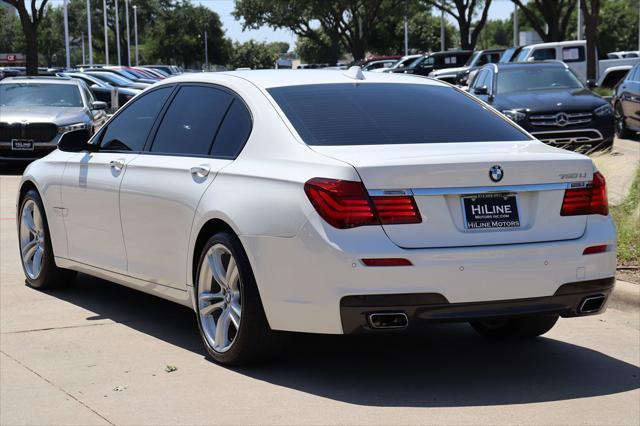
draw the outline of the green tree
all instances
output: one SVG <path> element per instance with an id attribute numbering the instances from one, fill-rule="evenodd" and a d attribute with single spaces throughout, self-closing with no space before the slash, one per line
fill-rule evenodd
<path id="1" fill-rule="evenodd" d="M 174 8 L 161 11 L 146 36 L 145 54 L 150 60 L 169 63 L 175 63 L 187 67 L 199 67 L 204 63 L 205 57 L 204 32 L 207 31 L 207 38 L 209 62 L 215 64 L 223 64 L 227 63 L 230 47 L 230 41 L 224 37 L 224 33 L 219 16 L 211 10 L 203 6 L 196 6 L 186 1 L 181 3 L 177 3 Z"/>
<path id="2" fill-rule="evenodd" d="M 576 22 L 572 18 L 576 9 L 577 1 L 573 0 L 512 0 L 523 13 L 527 21 L 545 42 L 562 41 L 567 38 L 572 22 Z"/>
<path id="3" fill-rule="evenodd" d="M 397 13 L 403 4 L 405 0 L 237 0 L 233 15 L 238 19 L 243 19 L 243 28 L 258 28 L 265 25 L 275 28 L 288 28 L 299 37 L 306 37 L 321 44 L 322 40 L 318 38 L 320 34 L 324 34 L 330 38 L 332 47 L 339 43 L 344 49 L 352 54 L 355 60 L 363 59 L 377 26 L 387 15 Z M 320 33 L 312 26 L 312 22 L 317 22 L 321 29 Z"/>
<path id="4" fill-rule="evenodd" d="M 434 16 L 430 7 L 418 2 L 407 2 L 408 29 L 409 35 L 408 39 L 410 51 L 428 52 L 440 50 L 440 17 Z M 382 54 L 391 54 L 404 51 L 404 10 L 400 9 L 397 14 L 390 15 L 377 26 L 371 46 L 374 52 Z M 451 48 L 459 44 L 459 37 L 453 25 L 445 20 L 445 48 Z"/>
<path id="5" fill-rule="evenodd" d="M 20 20 L 17 16 L 13 14 L 11 9 L 0 8 L 0 52 L 15 53 L 24 51 L 25 46 L 24 35 L 21 29 L 21 25 Z"/>
<path id="6" fill-rule="evenodd" d="M 477 48 L 482 49 L 486 49 L 512 46 L 513 40 L 513 22 L 511 18 L 506 20 L 488 20 L 483 31 L 478 38 Z"/>
<path id="7" fill-rule="evenodd" d="M 38 39 L 38 48 L 46 66 L 50 67 L 64 64 L 64 57 L 65 53 L 64 40 L 63 11 L 61 7 L 53 8 L 49 6 L 46 10 L 41 21 Z"/>
<path id="8" fill-rule="evenodd" d="M 456 20 L 458 24 L 460 39 L 460 48 L 467 50 L 474 50 L 478 38 L 487 20 L 492 0 L 423 0 L 425 4 L 432 6 L 446 13 Z M 475 18 L 479 15 L 478 19 Z"/>
<path id="9" fill-rule="evenodd" d="M 1 0 L 13 6 L 17 9 L 21 24 L 25 40 L 26 54 L 26 73 L 29 75 L 37 75 L 38 61 L 38 27 L 43 17 L 44 11 L 49 0 L 42 0 L 38 6 L 36 0 L 31 0 L 29 9 L 27 6 L 27 0 Z"/>
<path id="10" fill-rule="evenodd" d="M 270 49 L 279 54 L 286 54 L 289 50 L 290 46 L 289 43 L 285 42 L 272 42 L 268 44 L 269 49 Z"/>
<path id="11" fill-rule="evenodd" d="M 638 34 L 639 10 L 637 0 L 608 0 L 602 3 L 598 27 L 599 37 L 599 41 L 598 45 L 600 54 L 602 56 L 610 52 L 624 50 L 638 50 Z"/>
<path id="12" fill-rule="evenodd" d="M 231 55 L 229 59 L 229 64 L 232 69 L 241 68 L 262 69 L 273 68 L 278 55 L 273 49 L 269 48 L 269 44 L 257 42 L 253 40 L 249 40 L 248 42 L 242 43 L 234 43 Z"/>
<path id="13" fill-rule="evenodd" d="M 580 5 L 583 13 L 585 25 L 587 58 L 587 79 L 593 79 L 597 78 L 598 70 L 597 56 L 598 34 L 598 25 L 600 9 L 600 0 L 582 0 Z"/>
<path id="14" fill-rule="evenodd" d="M 314 31 L 318 33 L 315 37 L 298 36 L 295 49 L 303 63 L 327 63 L 333 66 L 338 62 L 340 56 L 344 54 L 344 51 L 339 44 L 333 45 L 331 39 L 319 29 Z"/>

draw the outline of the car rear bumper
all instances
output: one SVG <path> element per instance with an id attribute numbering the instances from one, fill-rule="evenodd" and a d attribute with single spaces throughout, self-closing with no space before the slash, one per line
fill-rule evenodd
<path id="1" fill-rule="evenodd" d="M 277 330 L 339 334 L 354 331 L 343 324 L 345 302 L 352 296 L 361 297 L 382 296 L 391 300 L 397 295 L 411 295 L 419 301 L 423 294 L 437 294 L 441 303 L 420 303 L 419 306 L 445 304 L 450 308 L 482 302 L 491 316 L 493 302 L 518 301 L 533 306 L 538 302 L 525 300 L 556 296 L 561 285 L 609 278 L 615 275 L 616 259 L 615 227 L 609 217 L 593 215 L 588 217 L 585 233 L 579 238 L 571 240 L 520 244 L 422 249 L 402 249 L 392 243 L 380 227 L 372 226 L 338 230 L 323 222 L 319 217 L 311 216 L 295 237 L 285 238 L 240 235 L 250 260 L 270 326 Z M 367 267 L 361 261 L 367 258 L 406 258 L 412 266 Z M 585 247 L 607 244 L 607 252 L 583 255 Z M 564 308 L 575 309 L 576 301 L 572 299 Z M 560 310 L 561 314 L 568 316 L 570 311 Z"/>
<path id="2" fill-rule="evenodd" d="M 343 333 L 348 334 L 361 334 L 371 332 L 412 329 L 429 322 L 452 322 L 515 317 L 540 314 L 544 315 L 555 314 L 565 317 L 572 317 L 598 314 L 604 310 L 615 283 L 615 277 L 563 284 L 552 296 L 483 302 L 457 303 L 449 303 L 443 295 L 435 293 L 387 295 L 369 295 L 347 296 L 341 299 L 340 306 Z M 372 315 L 401 315 L 408 320 L 405 327 L 379 328 L 372 321 Z"/>

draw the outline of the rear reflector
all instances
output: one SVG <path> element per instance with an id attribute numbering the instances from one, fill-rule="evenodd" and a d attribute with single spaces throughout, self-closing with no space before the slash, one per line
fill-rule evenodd
<path id="1" fill-rule="evenodd" d="M 372 258 L 368 259 L 361 259 L 362 262 L 367 266 L 381 267 L 390 266 L 411 266 L 412 264 L 408 259 L 402 258 Z"/>
<path id="2" fill-rule="evenodd" d="M 588 186 L 581 188 L 571 188 L 566 190 L 565 193 L 561 210 L 561 216 L 585 215 L 596 214 L 608 216 L 608 204 L 606 188 L 606 182 L 604 176 L 599 172 L 595 172 L 593 176 L 593 180 Z"/>
<path id="3" fill-rule="evenodd" d="M 584 249 L 583 254 L 584 255 L 596 254 L 606 252 L 607 248 L 607 245 L 597 245 L 595 246 L 591 246 Z"/>
<path id="4" fill-rule="evenodd" d="M 305 183 L 304 190 L 311 203 L 322 218 L 336 228 L 344 229 L 367 225 L 421 223 L 421 217 L 414 199 L 409 196 L 369 197 L 367 190 L 362 182 L 348 181 L 325 178 L 313 178 Z"/>

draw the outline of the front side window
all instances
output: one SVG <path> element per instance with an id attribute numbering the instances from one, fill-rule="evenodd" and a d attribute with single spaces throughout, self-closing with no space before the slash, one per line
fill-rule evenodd
<path id="1" fill-rule="evenodd" d="M 558 89 L 579 89 L 584 87 L 580 80 L 575 76 L 571 70 L 560 66 L 548 67 L 533 66 L 529 68 L 523 66 L 516 68 L 499 70 L 497 81 L 497 88 L 496 92 L 500 94 L 515 92 L 528 91 Z"/>
<path id="2" fill-rule="evenodd" d="M 178 92 L 168 109 L 156 134 L 155 139 L 150 152 L 187 155 L 208 155 L 219 127 L 233 99 L 232 95 L 225 91 L 211 87 L 193 86 L 183 86 Z"/>
<path id="3" fill-rule="evenodd" d="M 155 121 L 163 106 L 173 89 L 173 87 L 164 87 L 137 97 L 127 103 L 126 107 L 109 123 L 107 128 L 101 138 L 101 150 L 112 151 L 142 151 L 149 133 Z"/>
<path id="4" fill-rule="evenodd" d="M 24 107 L 29 106 L 58 107 L 83 107 L 83 101 L 78 86 L 74 84 L 58 84 L 36 83 L 19 83 L 9 83 L 0 85 L 0 106 L 7 107 Z"/>
<path id="5" fill-rule="evenodd" d="M 490 111 L 481 103 L 451 87 L 421 84 L 365 83 L 338 83 L 279 87 L 267 89 L 307 145 L 380 145 L 502 141 L 516 141 L 529 140 L 529 137 L 505 119 Z"/>

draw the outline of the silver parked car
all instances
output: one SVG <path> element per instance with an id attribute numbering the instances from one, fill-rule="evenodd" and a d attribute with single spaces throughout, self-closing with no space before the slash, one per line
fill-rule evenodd
<path id="1" fill-rule="evenodd" d="M 106 103 L 97 101 L 84 82 L 74 79 L 51 77 L 12 77 L 0 81 L 0 161 L 15 160 L 26 161 L 41 157 L 56 149 L 58 141 L 63 133 L 74 130 L 86 129 L 93 133 L 107 120 Z"/>

